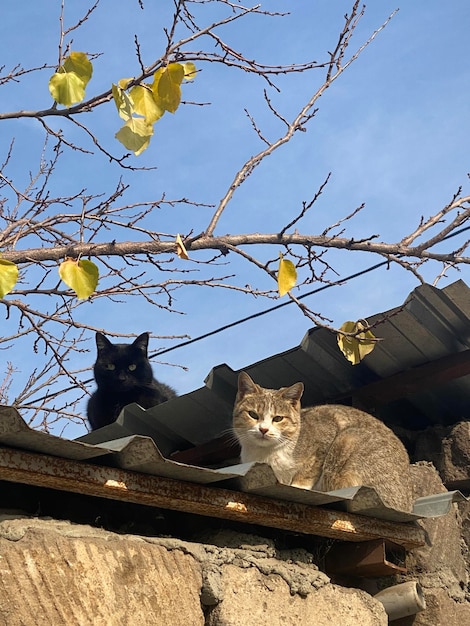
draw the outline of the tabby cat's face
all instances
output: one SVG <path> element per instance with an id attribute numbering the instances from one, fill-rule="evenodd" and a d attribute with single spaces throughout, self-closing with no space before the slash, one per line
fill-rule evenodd
<path id="1" fill-rule="evenodd" d="M 148 333 L 141 335 L 131 344 L 112 344 L 103 334 L 97 333 L 96 338 L 98 353 L 94 368 L 95 379 L 99 387 L 114 389 L 114 392 L 126 392 L 151 382 L 153 375 L 147 354 Z"/>
<path id="2" fill-rule="evenodd" d="M 238 439 L 243 450 L 258 448 L 264 449 L 266 452 L 287 443 L 296 441 L 300 430 L 300 397 L 304 387 L 299 383 L 291 387 L 278 390 L 265 389 L 255 384 L 247 374 L 242 372 L 239 378 L 239 386 L 233 414 L 233 430 Z"/>

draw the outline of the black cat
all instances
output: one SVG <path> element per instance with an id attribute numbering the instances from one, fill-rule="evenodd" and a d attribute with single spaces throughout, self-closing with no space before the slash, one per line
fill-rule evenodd
<path id="1" fill-rule="evenodd" d="M 113 344 L 103 334 L 96 332 L 97 359 L 94 365 L 94 375 L 97 385 L 97 389 L 90 398 L 87 408 L 87 417 L 93 431 L 115 421 L 119 415 L 123 407 L 135 402 L 144 408 L 149 408 L 176 396 L 176 392 L 170 387 L 154 379 L 151 365 L 148 358 L 148 349 L 149 333 L 144 333 L 137 337 L 132 344 Z"/>

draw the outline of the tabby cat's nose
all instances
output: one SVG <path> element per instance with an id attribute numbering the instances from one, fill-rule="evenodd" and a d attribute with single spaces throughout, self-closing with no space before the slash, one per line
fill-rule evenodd
<path id="1" fill-rule="evenodd" d="M 269 431 L 269 428 L 264 427 L 260 426 L 259 426 L 259 430 L 263 436 L 264 435 Z"/>

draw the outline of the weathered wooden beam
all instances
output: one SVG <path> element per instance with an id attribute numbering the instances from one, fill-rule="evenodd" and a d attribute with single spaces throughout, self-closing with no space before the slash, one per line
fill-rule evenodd
<path id="1" fill-rule="evenodd" d="M 470 374 L 470 349 L 443 357 L 430 362 L 393 375 L 352 391 L 350 395 L 359 400 L 361 404 L 368 407 L 375 406 L 380 406 L 418 392 L 432 389 L 450 381 Z"/>
<path id="2" fill-rule="evenodd" d="M 317 507 L 262 497 L 226 489 L 188 483 L 161 477 L 17 450 L 0 447 L 0 480 L 4 480 L 94 496 L 101 497 L 236 521 L 348 541 L 367 541 L 373 539 L 384 538 L 410 549 L 424 544 L 424 531 L 416 524 L 399 524 Z"/>

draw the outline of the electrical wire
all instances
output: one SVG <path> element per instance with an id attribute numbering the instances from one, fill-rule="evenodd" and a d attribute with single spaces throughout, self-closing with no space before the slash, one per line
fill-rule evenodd
<path id="1" fill-rule="evenodd" d="M 158 351 L 149 357 L 154 358 L 161 355 L 192 344 L 215 335 L 226 330 L 246 322 L 260 317 L 294 303 L 292 299 L 237 320 L 201 335 L 178 344 Z M 379 268 L 389 264 L 389 261 L 383 261 L 370 267 L 355 273 L 337 282 L 329 283 L 308 292 L 297 297 L 297 300 L 301 300 L 307 297 L 314 295 L 331 287 L 342 285 L 349 281 L 373 271 Z"/>
<path id="2" fill-rule="evenodd" d="M 158 351 L 149 356 L 153 358 L 192 344 L 220 333 L 241 324 L 273 312 L 296 302 L 293 300 L 287 300 L 287 301 L 263 310 L 222 326 L 213 330 L 175 345 Z M 390 260 L 385 260 L 360 271 L 354 273 L 341 280 L 323 285 L 297 297 L 298 301 L 316 294 L 332 287 L 342 285 L 352 280 L 390 264 Z M 470 230 L 470 226 L 466 226 L 442 238 L 441 242 L 450 239 L 464 232 Z"/>
<path id="3" fill-rule="evenodd" d="M 218 334 L 226 330 L 273 312 L 296 302 L 293 300 L 288 300 L 240 319 L 239 319 L 208 332 L 170 347 L 158 351 L 148 356 L 150 359 L 155 358 L 172 351 L 195 343 Z M 389 260 L 384 260 L 360 271 L 354 273 L 340 280 L 326 284 L 298 296 L 296 300 L 301 300 L 336 286 L 340 286 L 359 277 L 374 271 L 382 267 L 391 265 Z M 441 241 L 450 239 L 470 229 L 469 225 L 444 237 Z M 62 391 L 69 391 L 79 387 L 79 385 L 74 385 Z M 47 399 L 47 395 L 35 400 L 35 402 L 41 401 Z M 94 381 L 92 377 L 81 384 L 87 384 Z"/>

